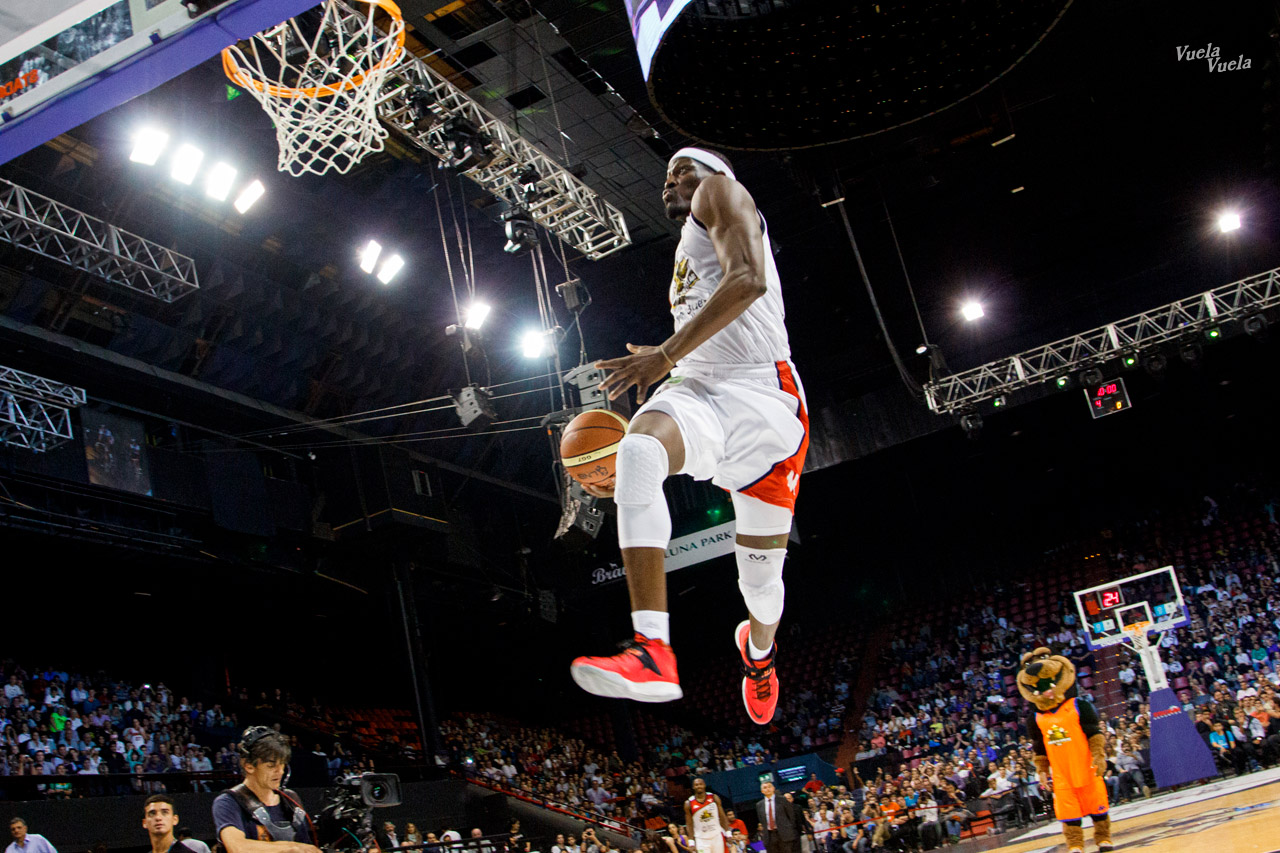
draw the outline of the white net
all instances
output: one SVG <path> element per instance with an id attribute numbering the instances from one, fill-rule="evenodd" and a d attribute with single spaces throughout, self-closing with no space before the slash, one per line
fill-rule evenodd
<path id="1" fill-rule="evenodd" d="M 320 6 L 223 51 L 223 65 L 228 77 L 255 97 L 274 122 L 279 146 L 278 170 L 297 176 L 307 173 L 346 172 L 370 153 L 382 150 L 387 131 L 377 120 L 376 105 L 386 77 L 403 53 L 404 23 L 398 7 L 390 0 L 361 0 L 368 13 L 356 11 L 338 0 L 327 0 Z M 385 34 L 374 25 L 374 9 L 379 7 L 387 12 L 389 21 Z"/>

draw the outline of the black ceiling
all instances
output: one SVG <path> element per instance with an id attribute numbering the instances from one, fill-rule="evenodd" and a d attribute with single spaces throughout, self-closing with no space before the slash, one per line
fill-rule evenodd
<path id="1" fill-rule="evenodd" d="M 910 275 L 927 334 L 959 369 L 1279 264 L 1275 161 L 1276 25 L 1274 4 L 1137 3 L 1114 6 L 1074 3 L 1037 49 L 997 84 L 952 109 L 869 139 L 787 155 L 752 153 L 733 157 L 740 177 L 769 219 L 778 254 L 795 355 L 814 409 L 835 406 L 898 382 L 835 209 L 820 205 L 842 195 L 891 335 L 908 358 L 921 336 L 903 274 Z M 441 231 L 446 232 L 456 287 L 464 288 L 455 234 L 471 244 L 476 291 L 496 306 L 487 331 L 488 365 L 473 355 L 472 376 L 482 384 L 510 383 L 500 393 L 532 391 L 547 368 L 521 359 L 516 338 L 537 319 L 530 260 L 502 253 L 503 238 L 479 189 L 398 140 L 346 176 L 290 178 L 274 172 L 274 134 L 264 114 L 248 96 L 229 100 L 220 69 L 212 62 L 0 168 L 1 175 L 196 257 L 202 290 L 170 307 L 152 303 L 9 250 L 0 261 L 14 273 L 0 280 L 0 312 L 16 322 L 64 334 L 287 409 L 329 417 L 441 395 L 467 382 L 458 340 L 443 331 L 455 319 Z M 647 100 L 622 3 L 545 0 L 515 21 L 489 0 L 471 0 L 448 14 L 426 0 L 404 3 L 421 54 L 546 150 L 584 169 L 585 181 L 625 211 L 637 245 L 593 264 L 569 254 L 569 266 L 590 286 L 595 301 L 582 318 L 591 357 L 618 353 L 625 342 L 657 342 L 670 328 L 664 297 L 676 229 L 660 216 L 658 194 L 667 154 L 686 141 Z M 175 189 L 161 172 L 128 162 L 129 134 L 145 118 L 261 176 L 269 189 L 260 206 L 242 218 Z M 415 448 L 549 491 L 546 439 L 535 429 L 491 439 L 420 433 L 457 425 L 446 409 L 360 425 L 374 435 L 415 433 Z M 408 258 L 403 277 L 386 287 L 358 271 L 357 251 L 371 237 Z M 1251 60 L 1249 69 L 1211 73 L 1205 61 L 1179 61 L 1176 48 L 1208 44 Z M 532 418 L 551 407 L 546 391 L 500 399 L 501 419 Z M 1212 232 L 1213 215 L 1227 203 L 1242 207 L 1246 227 L 1229 241 Z M 955 307 L 965 294 L 984 298 L 988 317 L 976 326 L 959 323 Z M 553 284 L 564 276 L 559 260 L 548 254 Z M 820 90 L 829 78 L 817 67 L 810 85 Z M 572 331 L 563 350 L 568 361 L 577 350 Z M 3 356 L 21 362 L 10 336 Z M 108 398 L 119 389 L 92 387 L 89 393 Z"/>

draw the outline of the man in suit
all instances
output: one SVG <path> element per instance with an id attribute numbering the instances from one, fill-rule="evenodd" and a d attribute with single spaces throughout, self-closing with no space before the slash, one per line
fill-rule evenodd
<path id="1" fill-rule="evenodd" d="M 758 802 L 756 807 L 761 835 L 764 840 L 767 853 L 800 853 L 800 819 L 797 809 L 787 795 L 777 795 L 773 782 L 766 781 L 761 784 L 762 800 Z"/>

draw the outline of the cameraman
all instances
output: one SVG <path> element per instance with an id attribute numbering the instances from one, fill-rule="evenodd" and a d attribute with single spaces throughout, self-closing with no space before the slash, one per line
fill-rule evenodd
<path id="1" fill-rule="evenodd" d="M 245 730 L 238 748 L 244 778 L 242 783 L 219 795 L 214 801 L 212 811 L 217 836 L 227 853 L 320 853 L 314 827 L 295 793 L 281 787 L 291 753 L 287 738 L 267 727 L 256 726 Z"/>

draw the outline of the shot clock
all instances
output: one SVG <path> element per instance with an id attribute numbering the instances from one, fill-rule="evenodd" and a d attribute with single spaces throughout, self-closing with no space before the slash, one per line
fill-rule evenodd
<path id="1" fill-rule="evenodd" d="M 1129 409 L 1131 404 L 1122 378 L 1116 378 L 1084 389 L 1092 417 L 1095 419 L 1121 411 Z"/>

